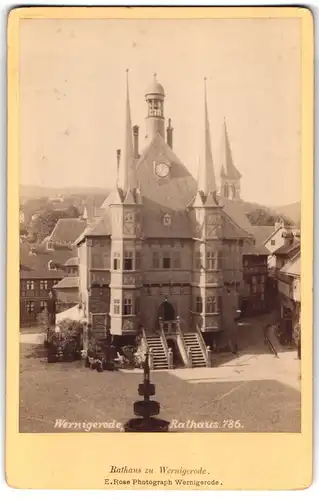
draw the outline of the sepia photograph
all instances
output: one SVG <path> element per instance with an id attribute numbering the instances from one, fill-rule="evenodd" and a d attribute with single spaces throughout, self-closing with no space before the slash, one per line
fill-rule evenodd
<path id="1" fill-rule="evenodd" d="M 295 17 L 189 19 L 20 19 L 19 32 L 19 211 L 20 326 L 19 433 L 98 433 L 121 432 L 218 433 L 301 433 L 301 365 L 303 357 L 301 319 L 301 70 L 301 20 Z"/>

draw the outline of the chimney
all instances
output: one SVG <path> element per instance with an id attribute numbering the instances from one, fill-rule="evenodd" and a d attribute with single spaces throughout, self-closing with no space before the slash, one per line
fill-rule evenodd
<path id="1" fill-rule="evenodd" d="M 134 158 L 139 158 L 139 128 L 136 124 L 134 127 L 133 125 L 133 152 Z"/>
<path id="2" fill-rule="evenodd" d="M 168 121 L 168 126 L 166 130 L 167 134 L 167 143 L 172 150 L 173 146 L 173 128 L 171 126 L 171 118 L 169 118 Z"/>

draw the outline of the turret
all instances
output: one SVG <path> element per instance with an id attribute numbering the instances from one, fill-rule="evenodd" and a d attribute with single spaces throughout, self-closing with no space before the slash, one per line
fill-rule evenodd
<path id="1" fill-rule="evenodd" d="M 148 112 L 146 120 L 147 137 L 150 141 L 156 134 L 158 131 L 165 139 L 164 122 L 165 122 L 164 115 L 164 102 L 165 94 L 163 86 L 158 82 L 156 78 L 156 74 L 154 74 L 154 78 L 152 82 L 146 91 L 145 97 L 148 107 Z"/>

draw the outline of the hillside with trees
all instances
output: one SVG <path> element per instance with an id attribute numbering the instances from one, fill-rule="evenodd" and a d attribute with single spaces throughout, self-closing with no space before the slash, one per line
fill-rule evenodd
<path id="1" fill-rule="evenodd" d="M 249 220 L 252 225 L 263 226 L 274 226 L 275 222 L 280 218 L 284 221 L 285 225 L 289 227 L 294 225 L 292 220 L 286 217 L 282 214 L 277 214 L 279 213 L 274 214 L 270 209 L 264 208 L 255 208 L 254 210 L 250 211 L 246 214 Z"/>

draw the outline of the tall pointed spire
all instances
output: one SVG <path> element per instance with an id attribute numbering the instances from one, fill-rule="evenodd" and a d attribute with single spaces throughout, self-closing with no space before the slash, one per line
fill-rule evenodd
<path id="1" fill-rule="evenodd" d="M 120 183 L 123 190 L 126 191 L 130 187 L 135 187 L 131 185 L 134 183 L 133 168 L 133 158 L 134 156 L 133 143 L 132 124 L 131 119 L 130 102 L 129 95 L 128 68 L 126 71 L 126 101 L 125 124 L 125 131 L 123 152 L 122 159 L 122 165 L 120 179 Z"/>
<path id="2" fill-rule="evenodd" d="M 233 163 L 232 154 L 225 117 L 224 116 L 223 132 L 222 143 L 221 166 L 221 172 L 225 178 L 226 177 L 232 180 L 236 180 L 241 178 L 241 175 Z"/>
<path id="3" fill-rule="evenodd" d="M 202 153 L 200 157 L 200 161 L 198 181 L 198 191 L 201 192 L 208 197 L 215 200 L 216 192 L 216 186 L 214 168 L 212 153 L 210 130 L 210 126 L 208 114 L 207 97 L 206 80 L 205 76 L 204 83 L 204 131 L 203 140 Z"/>

